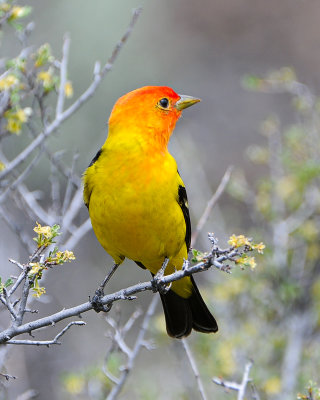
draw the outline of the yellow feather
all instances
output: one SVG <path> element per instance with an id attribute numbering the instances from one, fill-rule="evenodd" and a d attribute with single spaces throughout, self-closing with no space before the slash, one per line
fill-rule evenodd
<path id="1" fill-rule="evenodd" d="M 170 262 L 166 270 L 166 274 L 172 273 L 176 269 L 181 269 L 184 259 L 187 259 L 187 249 L 185 243 L 186 228 L 183 214 L 178 202 L 178 189 L 183 183 L 177 171 L 177 166 L 175 160 L 168 152 L 157 154 L 150 157 L 141 150 L 141 146 L 127 139 L 124 147 L 118 140 L 116 146 L 112 141 L 106 142 L 97 161 L 87 169 L 84 179 L 85 189 L 85 201 L 89 203 L 89 212 L 93 228 L 99 241 L 106 251 L 112 256 L 116 263 L 121 263 L 125 257 L 140 262 L 155 275 L 166 257 L 170 258 Z M 183 280 L 174 283 L 172 289 L 183 298 L 191 294 L 191 284 L 188 277 Z"/>
<path id="2" fill-rule="evenodd" d="M 113 108 L 109 121 L 108 138 L 84 174 L 84 200 L 88 208 L 93 228 L 100 243 L 117 264 L 121 264 L 126 257 L 146 267 L 154 276 L 161 267 L 166 257 L 170 259 L 164 274 L 170 274 L 182 268 L 185 259 L 187 259 L 191 232 L 186 193 L 183 182 L 180 177 L 175 160 L 168 152 L 167 144 L 183 109 L 199 101 L 189 96 L 180 96 L 168 87 L 153 87 L 149 86 L 132 91 L 118 100 Z M 166 321 L 167 331 L 170 336 L 179 338 L 189 335 L 192 329 L 205 333 L 216 332 L 218 328 L 217 323 L 205 304 L 191 276 L 172 283 L 171 289 L 165 294 L 160 293 Z"/>

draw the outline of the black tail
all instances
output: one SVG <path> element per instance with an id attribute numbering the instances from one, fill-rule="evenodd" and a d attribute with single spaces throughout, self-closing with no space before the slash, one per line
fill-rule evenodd
<path id="1" fill-rule="evenodd" d="M 191 281 L 193 286 L 192 295 L 188 298 L 182 298 L 170 289 L 166 294 L 160 294 L 163 306 L 165 316 L 167 332 L 170 337 L 181 338 L 189 335 L 192 329 L 197 331 L 206 333 L 215 332 L 218 330 L 217 322 L 206 306 L 196 285 L 192 276 L 191 277 Z"/>

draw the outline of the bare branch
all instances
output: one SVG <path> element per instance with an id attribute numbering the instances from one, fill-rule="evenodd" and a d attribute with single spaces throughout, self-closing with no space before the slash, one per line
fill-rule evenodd
<path id="1" fill-rule="evenodd" d="M 73 181 L 72 179 L 68 179 L 67 184 L 67 186 L 65 190 L 65 194 L 62 206 L 61 214 L 62 216 L 66 213 L 67 209 L 70 204 L 72 193 L 73 185 Z M 75 176 L 74 172 L 76 161 L 78 158 L 79 153 L 75 153 L 72 160 L 72 163 L 69 174 L 71 178 L 72 177 Z M 81 187 L 81 184 L 78 186 Z"/>
<path id="2" fill-rule="evenodd" d="M 27 177 L 30 173 L 33 168 L 38 162 L 39 161 L 42 154 L 41 150 L 39 152 L 29 164 L 23 172 L 18 176 L 14 182 L 9 185 L 5 191 L 1 194 L 0 199 L 0 204 L 2 204 L 6 199 L 7 195 L 16 189 L 18 185 L 20 185 Z"/>
<path id="3" fill-rule="evenodd" d="M 139 309 L 135 311 L 134 312 L 123 327 L 122 328 L 121 330 L 124 337 L 129 331 L 130 331 L 133 325 L 137 319 L 141 316 L 142 312 L 143 311 Z"/>
<path id="4" fill-rule="evenodd" d="M 249 376 L 250 372 L 250 370 L 253 364 L 252 361 L 249 361 L 246 365 L 241 384 L 239 389 L 238 396 L 237 400 L 243 400 L 244 398 L 247 385 L 250 380 Z"/>
<path id="5" fill-rule="evenodd" d="M 14 219 L 15 218 L 11 218 L 10 214 L 4 204 L 0 207 L 0 215 L 1 217 L 12 230 L 13 230 L 20 240 L 20 241 L 28 250 L 30 253 L 33 249 L 33 245 L 32 241 L 29 236 L 24 233 L 19 225 L 18 226 Z"/>
<path id="6" fill-rule="evenodd" d="M 185 351 L 195 377 L 198 388 L 200 395 L 203 400 L 207 400 L 207 397 L 204 388 L 199 371 L 189 345 L 187 339 L 183 338 L 181 341 L 184 349 Z"/>
<path id="7" fill-rule="evenodd" d="M 43 221 L 47 224 L 49 225 L 53 225 L 55 223 L 55 219 L 50 213 L 45 211 L 43 207 L 42 208 L 37 200 L 34 192 L 30 192 L 27 187 L 23 184 L 21 184 L 17 187 L 18 193 L 19 191 L 20 198 L 27 207 L 27 209 L 31 214 L 35 220 L 39 220 Z"/>
<path id="8" fill-rule="evenodd" d="M 79 211 L 79 210 L 83 205 L 83 197 L 82 188 L 79 188 L 75 193 L 72 200 L 71 201 L 67 211 L 65 213 L 63 217 L 63 219 L 61 223 L 62 227 L 66 227 L 70 226 L 73 220 L 77 215 Z M 64 235 L 63 232 L 59 239 L 59 243 L 60 242 L 64 241 L 63 240 Z"/>
<path id="9" fill-rule="evenodd" d="M 117 345 L 122 352 L 127 355 L 127 356 L 129 359 L 132 355 L 132 351 L 127 345 L 124 340 L 124 335 L 122 334 L 122 330 L 118 328 L 117 323 L 111 318 L 106 318 L 106 321 L 111 325 L 114 330 L 113 336 L 113 340 L 117 343 Z"/>
<path id="10" fill-rule="evenodd" d="M 11 375 L 5 374 L 0 372 L 0 376 L 4 377 L 7 381 L 10 379 L 16 379 L 16 377 Z"/>
<path id="11" fill-rule="evenodd" d="M 75 246 L 80 240 L 92 227 L 90 218 L 88 218 L 85 222 L 80 225 L 75 231 L 73 231 L 71 236 L 64 245 L 65 248 L 70 249 L 74 248 Z"/>
<path id="12" fill-rule="evenodd" d="M 23 269 L 23 270 L 18 277 L 11 288 L 10 289 L 7 294 L 9 299 L 11 296 L 17 289 L 26 277 L 27 273 L 28 273 L 27 269 Z M 12 262 L 14 262 L 14 260 L 9 260 Z"/>
<path id="13" fill-rule="evenodd" d="M 81 185 L 81 179 L 77 176 L 72 173 L 73 171 L 68 167 L 64 165 L 64 163 L 59 160 L 56 154 L 57 153 L 52 153 L 45 143 L 43 143 L 42 148 L 44 154 L 46 155 L 50 162 L 50 164 L 53 164 L 62 175 L 68 180 L 68 184 L 72 184 L 75 188 L 79 188 Z M 34 138 L 37 136 L 36 128 L 33 125 L 31 120 L 27 122 L 27 125 L 30 131 Z"/>
<path id="14" fill-rule="evenodd" d="M 35 398 L 38 397 L 39 393 L 36 391 L 32 389 L 30 389 L 18 396 L 16 400 L 30 400 Z"/>
<path id="15" fill-rule="evenodd" d="M 237 399 L 238 400 L 244 400 L 244 398 L 246 390 L 247 385 L 251 380 L 249 376 L 250 372 L 250 370 L 253 364 L 251 360 L 245 365 L 245 369 L 243 375 L 242 380 L 240 384 L 236 382 L 228 381 L 223 380 L 217 377 L 213 378 L 213 382 L 225 388 L 236 391 L 238 392 Z"/>
<path id="16" fill-rule="evenodd" d="M 214 383 L 227 389 L 233 390 L 235 391 L 239 391 L 240 385 L 239 383 L 233 381 L 229 381 L 223 380 L 217 377 L 214 377 L 213 380 Z"/>
<path id="17" fill-rule="evenodd" d="M 2 293 L 3 291 L 3 296 L 0 296 L 0 299 L 1 301 L 6 307 L 9 311 L 11 315 L 13 321 L 16 321 L 17 319 L 17 314 L 14 309 L 12 303 L 11 303 L 9 298 L 7 292 L 6 288 L 3 288 Z"/>
<path id="18" fill-rule="evenodd" d="M 303 310 L 299 310 L 288 318 L 286 331 L 287 333 L 287 340 L 283 358 L 280 377 L 281 377 L 281 393 L 284 399 L 289 399 L 293 397 L 298 377 L 298 374 L 305 343 L 312 329 L 312 317 L 310 311 Z"/>
<path id="19" fill-rule="evenodd" d="M 149 324 L 150 319 L 154 313 L 160 297 L 153 296 L 153 298 L 148 308 L 143 320 L 138 336 L 136 340 L 135 345 L 128 360 L 126 365 L 123 370 L 117 384 L 113 387 L 106 400 L 114 400 L 120 392 L 129 374 L 133 367 L 136 358 L 141 348 L 144 344 L 144 340 L 145 334 Z"/>
<path id="20" fill-rule="evenodd" d="M 230 179 L 233 168 L 233 166 L 229 166 L 226 171 L 216 191 L 208 202 L 206 207 L 202 215 L 199 220 L 195 230 L 192 235 L 191 242 L 191 247 L 193 247 L 196 242 L 197 239 L 199 234 L 202 230 L 209 217 L 211 212 L 213 208 L 216 204 L 224 191 Z"/>
<path id="21" fill-rule="evenodd" d="M 49 347 L 51 345 L 56 344 L 60 345 L 62 343 L 58 341 L 66 332 L 68 330 L 74 325 L 79 326 L 83 326 L 87 324 L 83 321 L 72 321 L 60 332 L 56 335 L 54 339 L 46 341 L 26 340 L 10 340 L 6 343 L 8 344 L 23 345 L 28 345 L 45 346 Z"/>
<path id="22" fill-rule="evenodd" d="M 293 232 L 297 229 L 308 219 L 314 214 L 317 209 L 320 195 L 319 191 L 317 187 L 311 187 L 306 190 L 304 201 L 300 204 L 302 205 L 284 221 L 286 227 L 289 234 Z"/>
<path id="23" fill-rule="evenodd" d="M 87 302 L 71 308 L 63 310 L 54 314 L 22 325 L 21 323 L 27 300 L 27 294 L 29 290 L 29 283 L 27 278 L 25 281 L 23 293 L 18 314 L 17 323 L 0 333 L 0 344 L 5 343 L 14 337 L 23 333 L 30 333 L 35 330 L 54 324 L 64 319 L 79 315 L 94 308 L 91 302 Z M 230 266 L 222 264 L 225 261 L 234 261 L 234 257 L 239 256 L 241 251 L 232 247 L 228 249 L 224 250 L 219 249 L 215 244 L 211 251 L 204 260 L 194 265 L 185 264 L 184 268 L 173 273 L 159 278 L 157 287 L 165 287 L 172 282 L 193 274 L 204 271 L 214 266 L 220 270 L 230 272 Z M 127 299 L 132 299 L 134 294 L 148 290 L 155 291 L 155 286 L 153 280 L 148 282 L 140 283 L 118 291 L 114 293 L 106 295 L 101 299 L 101 304 L 109 306 L 116 301 Z M 211 234 L 209 240 L 214 241 Z"/>
<path id="24" fill-rule="evenodd" d="M 20 263 L 19 262 L 12 259 L 9 259 L 9 262 L 13 263 L 14 265 L 19 266 L 17 267 L 21 270 L 24 270 L 24 266 Z"/>
<path id="25" fill-rule="evenodd" d="M 60 119 L 59 118 L 59 117 L 63 111 L 65 96 L 65 86 L 67 78 L 67 70 L 69 51 L 70 43 L 70 39 L 69 34 L 65 35 L 62 52 L 62 58 L 60 66 L 60 83 L 59 87 L 58 98 L 56 108 L 56 118 Z"/>
<path id="26" fill-rule="evenodd" d="M 116 378 L 104 365 L 103 370 L 103 371 L 106 376 L 110 381 L 116 385 L 118 385 L 120 381 L 118 378 Z"/>
<path id="27" fill-rule="evenodd" d="M 139 8 L 134 10 L 132 18 L 128 27 L 125 33 L 114 49 L 111 56 L 100 72 L 94 75 L 94 80 L 84 93 L 68 108 L 57 116 L 54 121 L 45 128 L 44 131 L 39 134 L 36 139 L 31 142 L 17 157 L 7 164 L 4 170 L 0 174 L 0 180 L 7 176 L 29 157 L 33 151 L 41 145 L 47 137 L 59 127 L 64 120 L 68 119 L 73 114 L 90 98 L 91 98 L 99 86 L 107 72 L 111 70 L 124 44 L 131 34 L 135 24 L 142 10 L 143 9 Z"/>

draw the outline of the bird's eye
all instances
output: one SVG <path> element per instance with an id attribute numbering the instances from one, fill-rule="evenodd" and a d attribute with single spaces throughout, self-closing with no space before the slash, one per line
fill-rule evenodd
<path id="1" fill-rule="evenodd" d="M 163 98 L 159 101 L 159 105 L 163 108 L 168 108 L 169 104 L 169 100 L 167 98 Z"/>

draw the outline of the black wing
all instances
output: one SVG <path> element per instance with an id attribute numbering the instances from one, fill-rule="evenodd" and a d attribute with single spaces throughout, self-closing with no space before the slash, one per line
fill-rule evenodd
<path id="1" fill-rule="evenodd" d="M 87 208 L 89 209 L 89 205 L 92 188 L 91 191 L 88 184 L 85 180 L 84 189 L 84 201 Z M 93 166 L 99 158 L 102 153 L 102 149 L 100 149 L 96 154 L 90 163 L 88 167 L 89 168 Z"/>
<path id="2" fill-rule="evenodd" d="M 178 202 L 180 206 L 183 213 L 184 218 L 186 225 L 186 231 L 185 240 L 187 248 L 187 251 L 189 251 L 191 243 L 191 226 L 189 210 L 188 205 L 188 201 L 186 189 L 183 185 L 179 185 L 178 190 Z"/>
<path id="3" fill-rule="evenodd" d="M 102 149 L 99 149 L 99 150 L 94 157 L 90 163 L 88 167 L 91 167 L 99 158 L 102 152 Z"/>

